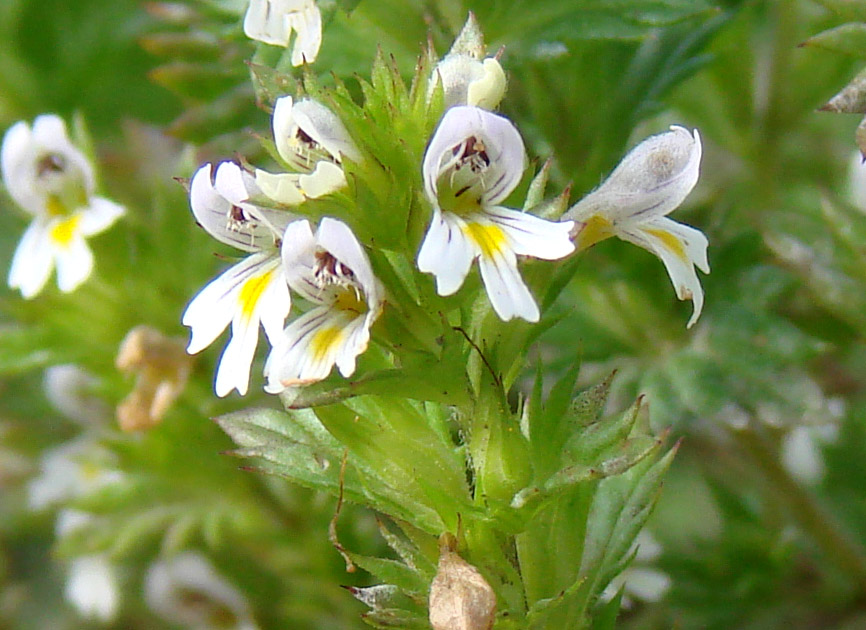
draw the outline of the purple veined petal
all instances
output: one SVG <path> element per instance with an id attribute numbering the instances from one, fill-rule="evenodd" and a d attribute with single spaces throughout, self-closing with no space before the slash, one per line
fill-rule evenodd
<path id="1" fill-rule="evenodd" d="M 285 330 L 283 337 L 273 348 L 266 362 L 265 373 L 268 383 L 265 389 L 270 393 L 278 393 L 289 387 L 303 385 L 322 380 L 330 374 L 340 350 L 347 339 L 345 328 L 351 321 L 344 313 L 334 310 L 327 306 L 319 306 L 295 319 Z"/>
<path id="2" fill-rule="evenodd" d="M 547 260 L 556 260 L 567 256 L 573 252 L 575 248 L 569 234 L 573 226 L 573 221 L 556 222 L 543 219 L 523 212 L 501 207 L 493 207 L 485 209 L 485 214 L 495 223 L 501 227 L 508 236 L 511 247 L 516 254 Z"/>
<path id="3" fill-rule="evenodd" d="M 310 280 L 313 276 L 313 270 L 316 263 L 316 252 L 317 242 L 310 223 L 306 220 L 298 220 L 288 226 L 283 236 L 281 250 L 281 254 L 286 281 L 292 289 L 311 301 L 320 302 L 318 295 L 318 288 L 311 284 Z"/>
<path id="4" fill-rule="evenodd" d="M 236 162 L 223 162 L 218 165 L 213 184 L 216 191 L 234 207 L 243 211 L 243 216 L 250 222 L 241 227 L 245 230 L 255 232 L 263 226 L 269 229 L 272 240 L 280 238 L 289 222 L 298 217 L 288 212 L 258 206 L 252 200 L 264 194 L 258 185 L 255 176 L 243 169 Z M 262 244 L 265 249 L 269 244 L 266 235 Z M 261 230 L 262 234 L 267 235 L 266 231 Z"/>
<path id="5" fill-rule="evenodd" d="M 248 215 L 248 210 L 233 204 L 217 191 L 212 176 L 212 164 L 205 164 L 194 174 L 190 186 L 190 203 L 193 214 L 200 225 L 217 240 L 243 251 L 252 252 L 273 248 L 276 235 L 271 227 Z"/>
<path id="6" fill-rule="evenodd" d="M 252 279 L 270 270 L 277 262 L 272 254 L 261 252 L 249 256 L 224 272 L 203 288 L 193 299 L 187 307 L 182 318 L 182 324 L 191 328 L 191 338 L 186 352 L 196 354 L 214 342 L 232 320 L 239 307 L 239 296 L 245 284 Z"/>
<path id="7" fill-rule="evenodd" d="M 505 199 L 519 182 L 522 176 L 525 156 L 524 144 L 515 126 L 506 118 L 477 107 L 457 106 L 446 111 L 427 148 L 422 166 L 422 171 L 426 192 L 432 204 L 438 205 L 438 180 L 445 170 L 454 163 L 454 149 L 473 137 L 482 142 L 489 164 L 484 172 L 482 205 L 495 205 Z"/>
<path id="8" fill-rule="evenodd" d="M 430 226 L 418 254 L 417 264 L 420 271 L 435 274 L 438 294 L 445 296 L 454 294 L 462 285 L 469 271 L 472 262 L 478 251 L 466 236 L 462 227 L 465 223 L 453 214 L 434 210 Z"/>
<path id="9" fill-rule="evenodd" d="M 504 321 L 508 321 L 518 316 L 530 322 L 537 322 L 540 317 L 539 309 L 532 295 L 524 283 L 517 267 L 516 257 L 512 251 L 506 248 L 498 251 L 485 251 L 479 257 L 479 268 L 484 285 L 492 306 L 499 317 Z"/>

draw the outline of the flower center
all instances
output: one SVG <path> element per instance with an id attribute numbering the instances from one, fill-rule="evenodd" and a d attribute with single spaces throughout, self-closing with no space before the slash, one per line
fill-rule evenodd
<path id="1" fill-rule="evenodd" d="M 45 209 L 47 214 L 52 217 L 69 215 L 79 208 L 87 205 L 89 201 L 83 173 L 63 155 L 58 153 L 48 153 L 39 157 L 35 164 L 36 179 L 39 187 L 45 196 Z"/>
<path id="2" fill-rule="evenodd" d="M 342 286 L 354 285 L 357 286 L 357 280 L 353 271 L 327 251 L 317 251 L 315 254 L 315 264 L 313 270 L 313 275 L 318 286 L 322 288 L 333 285 Z"/>
<path id="3" fill-rule="evenodd" d="M 483 140 L 473 135 L 451 149 L 449 159 L 441 166 L 437 183 L 439 204 L 442 210 L 464 216 L 480 210 L 483 195 L 486 189 L 485 176 L 491 162 Z"/>
<path id="4" fill-rule="evenodd" d="M 312 171 L 315 167 L 316 163 L 325 160 L 339 165 L 338 157 L 331 155 L 324 147 L 298 126 L 295 126 L 294 132 L 290 137 L 288 143 L 296 159 L 292 161 L 293 165 L 304 171 Z"/>
<path id="5" fill-rule="evenodd" d="M 369 309 L 362 295 L 363 290 L 353 271 L 347 266 L 338 260 L 331 254 L 325 251 L 317 251 L 315 255 L 316 260 L 313 270 L 314 281 L 321 290 L 330 290 L 333 306 L 339 310 L 357 314 L 365 313 Z"/>

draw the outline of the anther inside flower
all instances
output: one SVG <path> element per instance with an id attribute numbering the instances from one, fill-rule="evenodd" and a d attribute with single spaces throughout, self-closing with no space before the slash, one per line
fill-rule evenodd
<path id="1" fill-rule="evenodd" d="M 557 223 L 499 206 L 519 182 L 523 172 L 524 146 L 518 131 L 507 119 L 477 107 L 460 106 L 449 109 L 444 116 L 427 149 L 422 167 L 426 193 L 434 208 L 431 224 L 418 255 L 419 270 L 435 274 L 439 295 L 450 295 L 457 291 L 464 281 L 473 260 L 478 260 L 481 275 L 493 308 L 503 321 L 518 317 L 535 322 L 541 315 L 534 299 L 522 279 L 517 268 L 517 256 L 522 255 L 551 260 L 567 256 L 574 248 L 568 234 L 573 222 Z"/>
<path id="2" fill-rule="evenodd" d="M 316 306 L 290 323 L 273 349 L 265 366 L 265 374 L 268 379 L 267 392 L 278 393 L 289 387 L 308 384 L 326 378 L 335 364 L 344 377 L 354 373 L 356 358 L 367 349 L 370 337 L 370 328 L 380 313 L 382 305 L 382 286 L 374 276 L 366 254 L 346 224 L 331 218 L 324 218 L 315 234 L 307 220 L 295 221 L 286 230 L 282 251 L 285 273 L 289 286 Z"/>

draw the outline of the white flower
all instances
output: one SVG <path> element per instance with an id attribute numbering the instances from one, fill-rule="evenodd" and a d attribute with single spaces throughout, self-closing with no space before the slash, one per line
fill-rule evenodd
<path id="1" fill-rule="evenodd" d="M 792 428 L 782 437 L 780 448 L 780 458 L 783 465 L 790 475 L 805 485 L 814 485 L 821 481 L 826 471 L 823 455 L 823 446 L 835 442 L 838 438 L 839 428 L 837 424 L 825 424 L 821 425 L 799 425 Z"/>
<path id="2" fill-rule="evenodd" d="M 257 626 L 254 621 L 247 602 L 241 593 L 218 574 L 210 562 L 199 553 L 187 552 L 168 559 L 158 561 L 151 566 L 145 580 L 145 600 L 150 608 L 166 621 L 188 629 L 203 630 L 229 629 L 238 630 L 255 630 Z"/>
<path id="3" fill-rule="evenodd" d="M 109 485 L 122 482 L 123 474 L 113 468 L 110 455 L 90 440 L 81 439 L 61 445 L 46 452 L 40 462 L 40 475 L 28 483 L 28 502 L 31 509 L 38 510 L 84 496 Z"/>
<path id="4" fill-rule="evenodd" d="M 573 206 L 563 217 L 577 221 L 575 240 L 579 251 L 611 236 L 615 236 L 644 248 L 659 257 L 665 265 L 680 300 L 693 300 L 693 314 L 686 326 L 690 327 L 697 321 L 703 306 L 703 291 L 694 266 L 706 273 L 710 271 L 706 253 L 708 242 L 702 232 L 665 217 L 683 202 L 698 180 L 701 155 L 701 142 L 697 129 L 692 133 L 680 126 L 672 126 L 670 131 L 648 138 L 635 147 L 621 162 L 604 183 Z"/>
<path id="5" fill-rule="evenodd" d="M 93 619 L 106 623 L 114 619 L 119 608 L 120 596 L 117 573 L 106 554 L 89 554 L 74 558 L 69 563 L 65 588 L 66 599 L 74 606 L 82 617 Z M 57 537 L 61 538 L 79 529 L 89 526 L 96 519 L 92 514 L 72 509 L 64 509 L 58 513 L 55 529 Z"/>
<path id="6" fill-rule="evenodd" d="M 251 0 L 244 19 L 244 32 L 249 38 L 278 46 L 288 47 L 292 32 L 296 34 L 291 60 L 294 67 L 315 61 L 322 43 L 322 19 L 320 11 L 314 0 Z"/>
<path id="7" fill-rule="evenodd" d="M 116 573 L 106 554 L 92 554 L 76 557 L 70 563 L 64 592 L 66 598 L 77 610 L 82 617 L 97 620 L 106 624 L 116 617 L 119 606 L 120 595 Z"/>
<path id="8" fill-rule="evenodd" d="M 297 172 L 275 174 L 256 169 L 256 183 L 265 195 L 280 203 L 291 206 L 297 205 L 309 198 L 317 198 L 331 193 L 345 186 L 347 181 L 340 165 L 344 156 L 356 162 L 361 160 L 361 155 L 342 122 L 330 109 L 312 99 L 303 99 L 295 103 L 291 96 L 283 96 L 276 101 L 272 118 L 274 141 L 280 157 Z"/>
<path id="9" fill-rule="evenodd" d="M 292 289 L 317 305 L 288 326 L 268 357 L 265 367 L 268 393 L 278 393 L 289 387 L 307 384 L 324 379 L 336 363 L 341 374 L 347 378 L 354 372 L 357 357 L 366 350 L 370 339 L 370 329 L 382 309 L 383 288 L 373 273 L 368 257 L 348 226 L 333 218 L 323 218 L 315 235 L 308 221 L 304 220 L 291 223 L 285 232 L 282 250 L 286 276 Z"/>
<path id="10" fill-rule="evenodd" d="M 50 114 L 36 117 L 32 129 L 23 121 L 14 124 L 5 134 L 0 152 L 3 180 L 10 195 L 23 209 L 34 217 L 16 249 L 8 277 L 9 287 L 20 290 L 23 297 L 30 299 L 42 290 L 56 263 L 58 287 L 64 292 L 72 292 L 88 278 L 93 268 L 93 256 L 84 238 L 105 231 L 124 211 L 123 207 L 106 199 L 93 195 L 95 184 L 93 170 L 83 153 L 71 144 L 62 118 Z"/>
<path id="11" fill-rule="evenodd" d="M 429 144 L 423 163 L 425 190 L 434 208 L 432 221 L 418 255 L 419 270 L 435 274 L 439 295 L 452 295 L 462 284 L 474 259 L 478 259 L 481 276 L 494 309 L 503 321 L 518 317 L 534 322 L 539 320 L 539 309 L 517 270 L 517 254 L 550 260 L 562 258 L 575 250 L 569 236 L 573 222 L 557 223 L 499 206 L 521 179 L 524 161 L 524 146 L 518 131 L 507 119 L 476 107 L 456 106 L 447 111 Z"/>
<path id="12" fill-rule="evenodd" d="M 486 109 L 493 109 L 498 105 L 504 95 L 506 87 L 506 79 L 504 71 L 495 56 L 484 58 L 485 50 L 482 34 L 474 15 L 470 15 L 448 54 L 435 66 L 428 90 L 428 98 L 432 95 L 439 83 L 443 87 L 445 109 L 458 105 L 467 105 L 476 106 Z"/>
<path id="13" fill-rule="evenodd" d="M 212 166 L 208 164 L 199 169 L 192 179 L 190 190 L 191 208 L 198 222 L 213 236 L 219 240 L 251 254 L 208 284 L 189 304 L 183 316 L 182 323 L 192 329 L 187 352 L 194 354 L 209 346 L 231 322 L 232 336 L 222 355 L 216 376 L 215 389 L 218 396 L 226 396 L 234 388 L 243 396 L 248 390 L 250 368 L 258 342 L 260 322 L 271 342 L 280 334 L 291 305 L 290 295 L 280 261 L 279 245 L 283 230 L 292 217 L 287 213 L 258 207 L 247 201 L 258 193 L 252 178 L 232 162 L 223 162 L 217 169 L 215 180 L 212 180 Z"/>

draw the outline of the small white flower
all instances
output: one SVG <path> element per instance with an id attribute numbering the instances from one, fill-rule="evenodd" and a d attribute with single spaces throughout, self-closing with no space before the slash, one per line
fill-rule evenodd
<path id="1" fill-rule="evenodd" d="M 435 67 L 428 89 L 428 99 L 441 82 L 444 94 L 444 109 L 457 105 L 469 105 L 489 109 L 495 108 L 504 96 L 507 80 L 504 72 L 496 57 L 485 57 L 485 48 L 481 31 L 474 16 L 471 12 L 461 32 L 455 40 L 450 51 Z"/>
<path id="2" fill-rule="evenodd" d="M 335 364 L 346 378 L 354 372 L 357 357 L 366 350 L 370 339 L 370 328 L 382 310 L 383 288 L 373 273 L 368 257 L 348 226 L 333 218 L 323 218 L 315 235 L 308 220 L 297 221 L 289 225 L 284 236 L 282 251 L 287 280 L 292 289 L 317 305 L 288 326 L 268 357 L 265 367 L 268 393 L 278 393 L 289 387 L 303 385 L 325 379 Z"/>
<path id="3" fill-rule="evenodd" d="M 84 238 L 103 232 L 124 212 L 123 207 L 106 199 L 93 195 L 95 184 L 92 168 L 83 153 L 70 143 L 63 120 L 49 113 L 35 118 L 32 129 L 23 120 L 13 125 L 5 134 L 0 152 L 3 180 L 10 195 L 28 213 L 35 217 L 16 248 L 8 278 L 9 287 L 20 290 L 24 298 L 31 298 L 42 290 L 56 264 L 58 286 L 62 292 L 72 292 L 88 278 L 93 268 L 93 256 Z"/>
<path id="4" fill-rule="evenodd" d="M 568 234 L 574 224 L 570 221 L 560 223 L 548 221 L 525 213 L 499 206 L 521 180 L 524 161 L 524 145 L 516 128 L 507 119 L 477 107 L 457 106 L 447 111 L 429 144 L 423 163 L 423 176 L 427 195 L 434 207 L 433 218 L 418 255 L 419 270 L 435 274 L 439 295 L 452 295 L 462 284 L 474 259 L 478 259 L 481 276 L 494 309 L 503 321 L 519 317 L 531 322 L 538 321 L 540 313 L 534 299 L 517 270 L 517 256 L 521 255 L 550 260 L 562 258 L 575 250 Z"/>
<path id="5" fill-rule="evenodd" d="M 124 475 L 112 467 L 111 456 L 90 440 L 82 439 L 61 445 L 46 452 L 42 457 L 40 463 L 40 475 L 28 483 L 28 502 L 31 509 L 38 510 L 60 503 L 70 501 L 96 491 L 106 486 L 121 482 Z"/>
<path id="6" fill-rule="evenodd" d="M 297 172 L 274 174 L 258 169 L 256 173 L 256 183 L 265 195 L 282 204 L 292 206 L 297 205 L 309 198 L 317 198 L 331 193 L 345 186 L 347 181 L 340 165 L 344 156 L 356 162 L 361 159 L 360 153 L 342 122 L 330 109 L 312 99 L 303 99 L 295 103 L 291 96 L 283 96 L 276 101 L 272 118 L 272 123 L 275 145 L 281 158 Z"/>
<path id="7" fill-rule="evenodd" d="M 70 561 L 64 593 L 66 598 L 76 609 L 82 617 L 108 623 L 116 617 L 120 600 L 120 594 L 116 572 L 106 554 L 93 554 L 76 557 Z"/>
<path id="8" fill-rule="evenodd" d="M 168 559 L 158 561 L 151 566 L 145 580 L 145 601 L 152 610 L 166 621 L 187 628 L 197 630 L 253 630 L 257 628 L 246 600 L 240 592 L 217 573 L 212 564 L 202 555 L 192 552 L 186 552 Z"/>
<path id="9" fill-rule="evenodd" d="M 74 558 L 69 563 L 65 588 L 66 599 L 73 605 L 82 617 L 107 623 L 115 618 L 120 604 L 120 593 L 117 574 L 107 554 L 89 554 Z M 73 509 L 63 509 L 58 513 L 55 529 L 58 540 L 92 524 L 96 519 L 92 514 Z"/>
<path id="10" fill-rule="evenodd" d="M 805 485 L 813 485 L 820 482 L 826 471 L 823 455 L 823 446 L 835 442 L 838 438 L 839 426 L 834 423 L 817 425 L 799 425 L 792 428 L 782 437 L 780 455 L 781 462 L 790 475 Z"/>
<path id="11" fill-rule="evenodd" d="M 691 227 L 670 220 L 666 216 L 682 203 L 697 182 L 702 151 L 700 137 L 696 129 L 692 134 L 682 126 L 672 126 L 671 131 L 650 137 L 639 144 L 624 158 L 604 183 L 573 206 L 563 217 L 577 222 L 575 241 L 579 252 L 613 235 L 644 248 L 660 258 L 665 265 L 680 300 L 693 300 L 693 314 L 686 326 L 691 327 L 697 320 L 702 310 L 704 297 L 695 266 L 705 273 L 710 271 L 706 253 L 708 242 L 703 233 Z"/>
<path id="12" fill-rule="evenodd" d="M 251 0 L 244 19 L 244 32 L 249 38 L 277 46 L 288 47 L 292 32 L 296 34 L 291 60 L 294 67 L 314 62 L 318 54 L 322 40 L 322 20 L 321 13 L 314 0 Z"/>
<path id="13" fill-rule="evenodd" d="M 212 180 L 212 166 L 208 164 L 199 169 L 192 179 L 190 190 L 190 203 L 196 219 L 210 234 L 219 240 L 251 254 L 208 284 L 189 304 L 183 316 L 182 323 L 192 329 L 187 352 L 194 355 L 208 346 L 232 323 L 232 336 L 221 357 L 216 377 L 215 390 L 218 396 L 225 396 L 235 388 L 243 396 L 248 390 L 250 368 L 258 342 L 260 322 L 271 343 L 281 332 L 291 305 L 290 295 L 280 261 L 279 246 L 283 230 L 292 217 L 287 213 L 258 207 L 248 201 L 259 192 L 250 176 L 233 163 L 224 161 L 217 169 L 216 176 Z"/>

